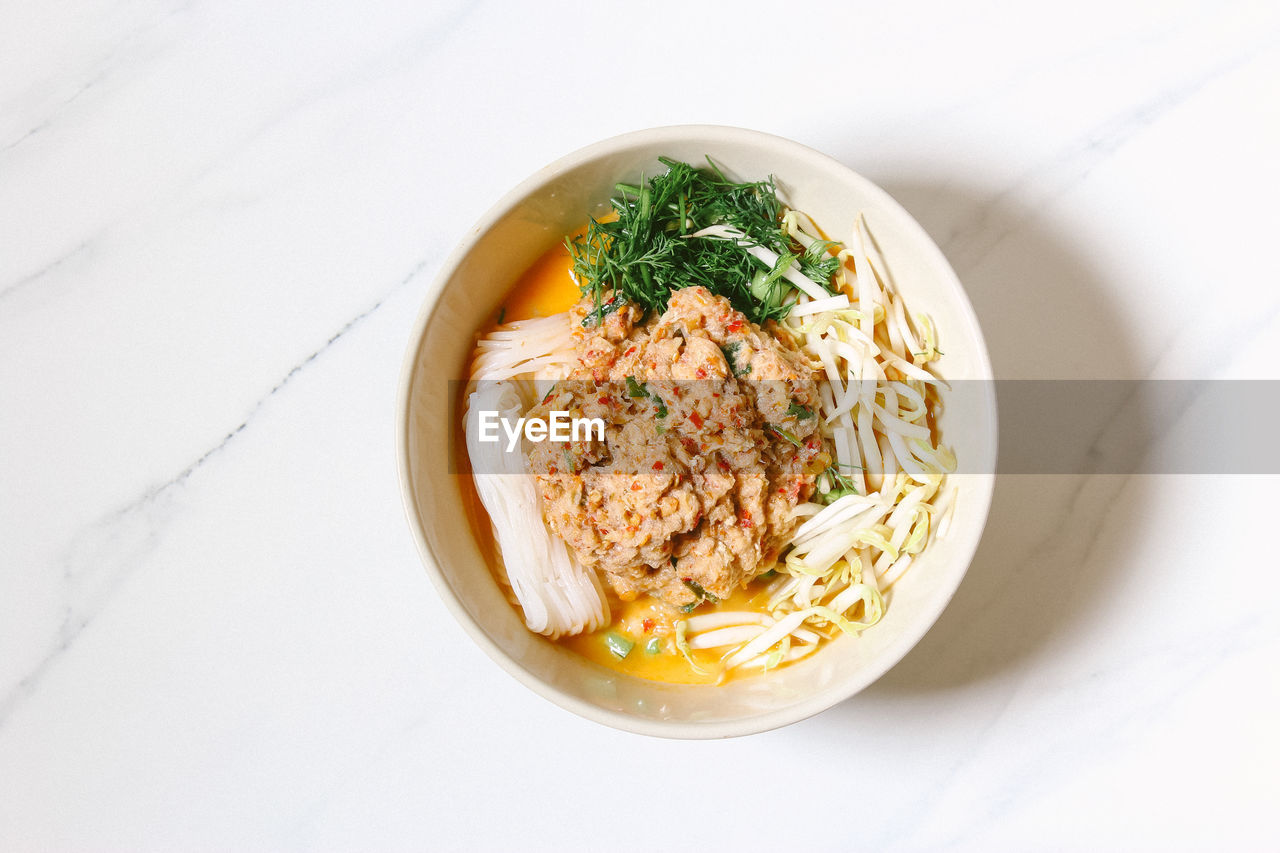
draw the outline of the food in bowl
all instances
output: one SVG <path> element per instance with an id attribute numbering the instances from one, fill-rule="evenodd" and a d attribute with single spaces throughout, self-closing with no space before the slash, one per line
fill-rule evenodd
<path id="1" fill-rule="evenodd" d="M 945 527 L 955 459 L 941 442 L 936 425 L 940 386 L 936 332 L 927 315 L 910 315 L 876 255 L 868 224 L 859 215 L 848 244 L 827 239 L 819 224 L 781 202 L 774 180 L 731 180 L 709 159 L 704 167 L 662 157 L 665 173 L 615 190 L 612 216 L 596 219 L 545 256 L 515 285 L 494 326 L 479 331 L 469 376 L 463 428 L 479 511 L 471 517 L 480 537 L 492 540 L 493 567 L 528 627 L 597 662 L 642 678 L 683 683 L 715 683 L 785 667 L 843 636 L 856 637 L 881 620 L 893 585 Z"/>

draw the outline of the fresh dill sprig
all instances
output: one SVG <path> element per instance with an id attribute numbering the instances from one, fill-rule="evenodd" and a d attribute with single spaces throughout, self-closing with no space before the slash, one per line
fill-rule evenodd
<path id="1" fill-rule="evenodd" d="M 584 295 L 592 295 L 596 307 L 586 320 L 602 319 L 608 291 L 638 305 L 645 313 L 665 311 L 671 291 L 698 284 L 723 297 L 755 323 L 781 318 L 788 310 L 781 302 L 792 286 L 782 277 L 788 265 L 794 262 L 801 273 L 818 282 L 829 282 L 840 262 L 828 253 L 828 241 L 816 241 L 807 249 L 794 241 L 781 227 L 783 211 L 773 179 L 740 183 L 729 180 L 708 156 L 706 169 L 661 156 L 668 171 L 636 185 L 618 184 L 611 204 L 618 217 L 606 223 L 593 219 L 582 237 L 567 242 L 574 259 L 574 271 Z M 731 240 L 692 238 L 685 236 L 712 225 L 728 226 L 742 232 L 750 242 L 776 253 L 781 260 L 771 268 Z"/>

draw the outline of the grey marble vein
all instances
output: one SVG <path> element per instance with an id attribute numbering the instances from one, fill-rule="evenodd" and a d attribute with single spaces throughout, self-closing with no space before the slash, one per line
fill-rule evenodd
<path id="1" fill-rule="evenodd" d="M 399 49 L 387 50 L 351 69 L 345 69 L 339 74 L 330 77 L 265 118 L 226 146 L 191 177 L 192 184 L 217 172 L 224 163 L 283 123 L 299 110 L 320 105 L 338 97 L 353 88 L 372 84 L 387 76 L 405 71 L 404 61 L 398 58 L 404 52 L 411 57 L 408 67 L 427 58 L 432 48 L 443 46 L 446 35 L 455 31 L 457 27 L 483 5 L 482 0 L 473 0 L 448 11 L 442 18 L 432 21 L 420 30 L 406 36 Z"/>
<path id="2" fill-rule="evenodd" d="M 484 4 L 479 0 L 473 0 L 449 10 L 445 15 L 404 37 L 401 49 L 378 54 L 353 70 L 349 69 L 328 78 L 310 91 L 286 104 L 252 128 L 214 153 L 200 166 L 178 183 L 168 187 L 156 198 L 122 211 L 114 217 L 112 225 L 106 225 L 34 270 L 5 285 L 0 285 L 0 303 L 38 281 L 97 242 L 115 225 L 125 221 L 142 207 L 151 207 L 157 202 L 183 197 L 193 186 L 217 171 L 242 151 L 305 108 L 319 105 L 358 85 L 365 85 L 402 70 L 402 53 L 412 58 L 410 65 L 426 58 L 432 49 L 445 44 L 445 37 L 476 12 Z M 67 106 L 101 82 L 109 70 L 100 73 L 83 85 L 48 116 L 18 139 L 0 149 L 2 155 L 26 139 L 50 127 Z M 183 4 L 170 12 L 166 17 L 127 34 L 121 43 L 127 43 L 191 5 Z"/>
<path id="3" fill-rule="evenodd" d="M 62 113 L 83 95 L 92 89 L 108 76 L 109 70 L 102 70 L 81 85 L 70 95 L 58 103 L 44 118 L 11 141 L 0 147 L 0 155 L 4 154 L 21 145 L 31 138 L 38 135 L 50 127 L 58 120 Z"/>
<path id="4" fill-rule="evenodd" d="M 0 304 L 28 286 L 40 280 L 61 267 L 69 261 L 84 253 L 100 235 L 95 236 L 82 241 L 33 272 L 27 274 L 0 289 Z"/>
<path id="5" fill-rule="evenodd" d="M 85 93 L 96 89 L 113 74 L 118 65 L 122 51 L 178 14 L 182 13 L 192 6 L 194 2 L 180 2 L 162 15 L 139 24 L 121 34 L 113 44 L 89 63 L 90 67 L 95 69 L 83 83 L 79 84 L 71 94 L 63 98 L 51 107 L 43 117 L 25 131 L 0 147 L 0 155 L 5 154 L 55 125 L 62 117 Z"/>
<path id="6" fill-rule="evenodd" d="M 1273 32 L 1267 38 L 1161 91 L 1144 102 L 1123 111 L 1096 125 L 1063 148 L 1052 158 L 1033 164 L 1007 186 L 978 205 L 964 227 L 958 228 L 945 239 L 942 247 L 961 273 L 978 267 L 993 250 L 1020 227 L 1022 217 L 1008 217 L 1005 225 L 994 230 L 987 227 L 994 213 L 1016 198 L 1026 202 L 1025 192 L 1038 184 L 1044 187 L 1033 194 L 1036 207 L 1049 206 L 1094 171 L 1100 164 L 1157 121 L 1191 99 L 1213 82 L 1250 64 L 1278 46 Z"/>
<path id="7" fill-rule="evenodd" d="M 220 440 L 167 480 L 149 489 L 131 502 L 99 519 L 74 538 L 61 561 L 61 573 L 67 585 L 67 599 L 60 626 L 49 648 L 15 685 L 0 695 L 0 735 L 9 718 L 38 688 L 63 653 L 68 650 L 105 607 L 158 539 L 163 527 L 163 504 L 169 495 L 247 430 L 267 403 L 342 338 L 377 312 L 387 301 L 417 278 L 432 259 L 423 258 L 395 285 L 384 293 L 374 304 L 346 322 L 321 345 L 289 369 L 268 391 L 255 401 L 243 419 Z M 79 596 L 74 588 L 91 572 L 85 567 L 105 565 L 103 551 L 110 549 L 116 558 L 116 565 L 108 569 L 99 569 L 96 588 Z M 119 555 L 125 541 L 130 545 L 123 560 Z"/>

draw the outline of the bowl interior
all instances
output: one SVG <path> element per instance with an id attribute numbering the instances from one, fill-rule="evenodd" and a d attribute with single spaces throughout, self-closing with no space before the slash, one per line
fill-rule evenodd
<path id="1" fill-rule="evenodd" d="M 970 391 L 948 399 L 940 423 L 944 442 L 953 447 L 965 472 L 950 479 L 957 496 L 948 535 L 932 544 L 892 590 L 883 622 L 857 639 L 840 638 L 808 659 L 765 676 L 738 680 L 721 687 L 665 685 L 610 672 L 530 632 L 504 598 L 470 532 L 454 467 L 457 380 L 463 377 L 476 330 L 494 314 L 514 281 L 532 262 L 590 214 L 604 212 L 614 184 L 661 172 L 660 155 L 700 163 L 707 154 L 730 175 L 749 180 L 775 174 L 783 200 L 808 214 L 834 239 L 848 239 L 857 213 L 862 212 L 908 309 L 933 316 L 945 355 L 938 365 L 948 380 L 990 380 L 990 367 L 980 328 L 952 270 L 922 228 L 884 192 L 839 163 L 799 144 L 755 132 L 720 127 L 682 127 L 637 132 L 589 147 L 543 169 L 503 198 L 468 235 L 443 267 L 426 301 L 408 351 L 402 385 L 400 436 L 401 472 L 407 512 L 426 564 L 448 605 L 480 645 L 513 675 L 549 699 L 587 717 L 628 730 L 675 737 L 719 737 L 765 730 L 811 715 L 862 689 L 900 659 L 935 621 L 967 569 L 986 518 L 991 493 L 996 423 L 990 382 L 957 382 Z"/>

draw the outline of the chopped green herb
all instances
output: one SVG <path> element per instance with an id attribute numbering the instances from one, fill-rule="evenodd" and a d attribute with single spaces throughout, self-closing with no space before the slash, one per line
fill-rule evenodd
<path id="1" fill-rule="evenodd" d="M 839 472 L 840 463 L 834 463 L 823 472 L 832 479 L 833 487 L 824 495 L 819 495 L 819 501 L 825 505 L 829 505 L 839 499 L 851 494 L 861 494 L 853 480 L 847 476 Z M 849 466 L 844 466 L 855 468 L 859 466 Z"/>
<path id="2" fill-rule="evenodd" d="M 690 579 L 686 579 L 682 581 L 696 594 L 702 598 L 714 603 L 718 603 L 719 599 L 715 596 L 708 592 L 698 583 Z"/>
<path id="3" fill-rule="evenodd" d="M 735 377 L 741 377 L 751 372 L 751 365 L 747 364 L 744 368 L 740 367 L 737 360 L 737 355 L 741 347 L 741 342 L 731 342 L 721 346 L 721 350 L 731 371 Z"/>
<path id="4" fill-rule="evenodd" d="M 770 430 L 788 442 L 797 447 L 802 447 L 803 443 L 792 433 L 784 429 L 773 424 L 766 423 L 763 429 Z"/>
<path id="5" fill-rule="evenodd" d="M 845 497 L 852 494 L 860 494 L 856 489 L 834 488 L 825 494 L 819 495 L 818 500 L 824 505 L 831 505 L 841 498 Z"/>
<path id="6" fill-rule="evenodd" d="M 750 289 L 753 296 L 769 311 L 775 311 L 781 303 L 785 295 L 792 287 L 790 283 L 781 280 L 798 256 L 794 253 L 788 251 L 781 254 L 777 262 L 769 272 L 763 275 L 757 274 L 753 279 Z"/>
<path id="7" fill-rule="evenodd" d="M 681 607 L 681 611 L 687 613 L 691 612 L 697 607 L 705 601 L 715 604 L 719 602 L 718 598 L 704 589 L 699 583 L 688 578 L 684 578 L 682 581 L 697 597 L 694 601 Z"/>
<path id="8" fill-rule="evenodd" d="M 584 318 L 581 323 L 584 328 L 596 326 L 600 324 L 607 315 L 614 312 L 624 305 L 626 300 L 619 296 L 615 296 L 592 309 Z"/>
<path id="9" fill-rule="evenodd" d="M 613 631 L 609 631 L 604 637 L 606 644 L 613 655 L 620 659 L 624 659 L 629 655 L 635 644 L 633 641 L 623 635 Z"/>
<path id="10" fill-rule="evenodd" d="M 802 257 L 803 266 L 807 267 L 809 273 L 823 281 L 829 280 L 839 268 L 841 262 L 837 256 L 830 254 L 830 249 L 834 248 L 839 249 L 842 245 L 835 241 L 823 240 L 814 240 L 805 251 Z"/>
<path id="11" fill-rule="evenodd" d="M 648 389 L 644 383 L 638 382 L 633 376 L 626 376 L 627 394 L 633 398 L 648 398 L 656 404 L 658 418 L 667 418 L 668 410 L 662 397 Z M 660 432 L 666 431 L 660 428 Z"/>
<path id="12" fill-rule="evenodd" d="M 618 219 L 609 222 L 591 221 L 584 236 L 567 242 L 574 260 L 574 270 L 584 296 L 593 296 L 597 311 L 603 310 L 607 291 L 637 305 L 643 312 L 664 311 L 672 291 L 698 285 L 724 297 L 756 323 L 783 317 L 788 310 L 782 303 L 793 286 L 782 277 L 791 267 L 818 283 L 828 283 L 840 262 L 826 251 L 828 243 L 818 240 L 807 250 L 785 233 L 781 223 L 783 211 L 773 179 L 740 183 L 729 180 L 708 157 L 708 169 L 663 157 L 667 171 L 639 184 L 619 184 L 611 202 Z M 739 230 L 751 245 L 763 247 L 780 258 L 771 268 L 733 240 L 689 238 L 689 234 L 716 224 Z"/>
<path id="13" fill-rule="evenodd" d="M 814 416 L 811 410 L 792 401 L 788 407 L 787 414 L 798 418 L 802 420 L 810 419 Z"/>

